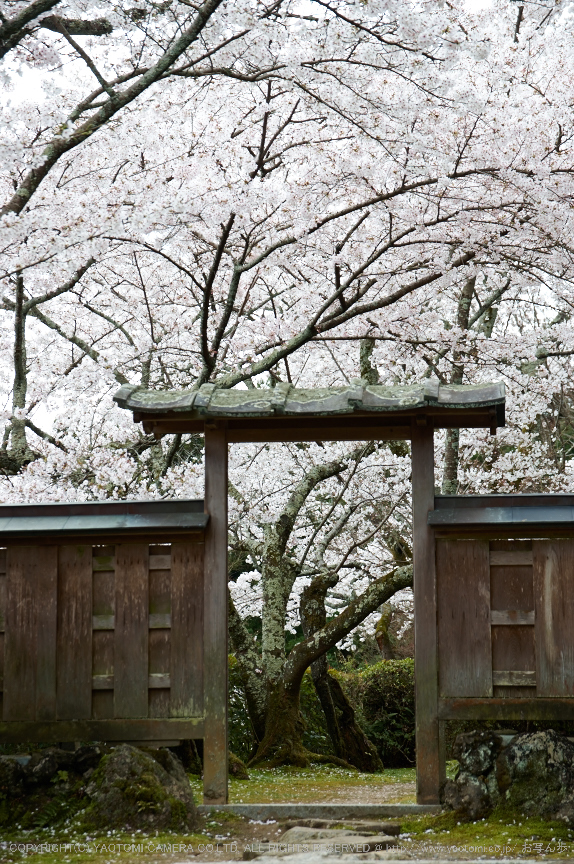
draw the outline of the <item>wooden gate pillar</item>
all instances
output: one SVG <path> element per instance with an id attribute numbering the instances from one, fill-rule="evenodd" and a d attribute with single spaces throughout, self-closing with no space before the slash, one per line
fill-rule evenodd
<path id="1" fill-rule="evenodd" d="M 205 426 L 205 510 L 209 517 L 205 539 L 205 551 L 204 688 L 205 722 L 204 745 L 204 804 L 227 804 L 228 792 L 227 707 L 228 631 L 227 611 L 228 571 L 227 563 L 228 525 L 227 505 L 228 485 L 228 472 L 227 432 L 224 424 L 220 422 Z"/>
<path id="2" fill-rule="evenodd" d="M 417 800 L 419 804 L 439 804 L 439 790 L 443 774 L 438 716 L 437 611 L 434 537 L 427 521 L 429 510 L 434 509 L 434 445 L 432 420 L 421 416 L 414 419 L 412 427 L 412 479 L 415 636 L 415 672 Z M 421 420 L 425 425 L 419 425 Z"/>

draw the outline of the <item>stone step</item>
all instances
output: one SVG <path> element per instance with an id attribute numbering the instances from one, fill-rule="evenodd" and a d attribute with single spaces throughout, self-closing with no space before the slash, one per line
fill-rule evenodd
<path id="1" fill-rule="evenodd" d="M 359 833 L 370 834 L 382 834 L 392 836 L 398 836 L 401 832 L 401 828 L 400 823 L 395 822 L 367 821 L 364 820 L 356 821 L 344 819 L 338 820 L 314 819 L 302 819 L 294 821 L 290 821 L 285 824 L 285 830 L 295 827 L 305 827 L 318 829 L 325 828 L 334 828 L 338 827 L 353 830 Z"/>

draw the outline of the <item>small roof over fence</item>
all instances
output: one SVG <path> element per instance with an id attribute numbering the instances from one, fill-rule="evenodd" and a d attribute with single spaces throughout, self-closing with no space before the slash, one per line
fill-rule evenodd
<path id="1" fill-rule="evenodd" d="M 504 537 L 567 536 L 574 534 L 574 494 L 499 494 L 468 496 L 435 496 L 434 507 L 428 514 L 428 523 L 439 535 L 466 534 Z"/>
<path id="2" fill-rule="evenodd" d="M 213 384 L 206 384 L 195 390 L 153 391 L 130 385 L 122 386 L 114 398 L 120 407 L 134 412 L 134 422 L 143 422 L 145 430 L 159 436 L 172 432 L 203 432 L 206 423 L 221 422 L 228 428 L 228 441 L 343 440 L 389 438 L 408 439 L 412 421 L 425 423 L 428 417 L 435 428 L 477 427 L 494 429 L 504 425 L 505 389 L 501 382 L 472 385 L 444 385 L 432 380 L 412 385 L 382 386 L 355 379 L 349 386 L 306 389 L 283 383 L 268 389 L 219 389 Z"/>
<path id="3" fill-rule="evenodd" d="M 204 512 L 204 500 L 179 500 L 157 501 L 115 501 L 72 503 L 21 504 L 0 506 L 0 546 L 16 541 L 29 540 L 34 537 L 49 541 L 62 542 L 62 538 L 120 539 L 127 536 L 134 541 L 138 538 L 156 538 L 160 543 L 166 537 L 172 538 L 204 531 L 209 518 Z"/>

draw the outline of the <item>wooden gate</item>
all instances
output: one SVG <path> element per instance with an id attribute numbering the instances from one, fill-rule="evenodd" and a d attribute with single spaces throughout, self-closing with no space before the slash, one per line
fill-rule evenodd
<path id="1" fill-rule="evenodd" d="M 203 543 L 177 543 L 161 547 L 141 543 L 99 547 L 86 545 L 16 546 L 0 550 L 0 673 L 2 677 L 1 737 L 15 741 L 61 741 L 87 738 L 97 740 L 170 740 L 197 735 L 203 715 Z M 185 723 L 170 723 L 170 718 L 188 718 Z"/>
<path id="2" fill-rule="evenodd" d="M 439 690 L 441 697 L 510 697 L 514 698 L 559 697 L 574 697 L 574 539 L 558 539 L 513 541 L 477 539 L 437 539 Z"/>
<path id="3" fill-rule="evenodd" d="M 452 719 L 512 721 L 529 719 L 549 723 L 574 718 L 574 497 L 566 495 L 512 496 L 437 497 L 427 519 L 435 535 L 437 667 L 435 723 Z"/>
<path id="4" fill-rule="evenodd" d="M 213 685 L 204 670 L 207 646 L 214 642 L 209 621 L 226 614 L 226 607 L 214 610 L 209 578 L 205 579 L 204 552 L 207 517 L 203 512 L 203 501 L 181 501 L 0 507 L 0 569 L 0 742 L 128 741 L 133 743 L 171 745 L 186 739 L 205 739 L 217 732 L 222 718 L 213 713 Z M 225 774 L 225 753 L 215 752 L 208 761 L 205 782 L 211 783 L 214 766 Z"/>

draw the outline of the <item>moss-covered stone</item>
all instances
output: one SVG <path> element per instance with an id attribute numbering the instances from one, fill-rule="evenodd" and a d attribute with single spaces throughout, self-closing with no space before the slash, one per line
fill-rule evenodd
<path id="1" fill-rule="evenodd" d="M 143 751 L 126 744 L 114 748 L 84 746 L 74 753 L 51 747 L 39 752 L 24 767 L 9 757 L 0 757 L 0 827 L 9 828 L 17 825 L 25 829 L 60 826 L 73 821 L 90 829 L 103 830 L 111 829 L 192 830 L 198 822 L 189 780 L 179 760 L 167 749 Z"/>
<path id="2" fill-rule="evenodd" d="M 167 750 L 145 752 L 125 744 L 116 748 L 103 758 L 91 777 L 85 791 L 90 803 L 81 820 L 88 826 L 99 828 L 104 824 L 110 828 L 121 829 L 192 830 L 197 824 L 197 814 L 189 781 L 180 762 Z"/>
<path id="3" fill-rule="evenodd" d="M 574 822 L 574 744 L 552 730 L 517 735 L 504 747 L 502 737 L 490 732 L 472 733 L 459 736 L 455 744 L 455 755 L 459 762 L 459 770 L 454 780 L 448 781 L 444 789 L 444 802 L 446 806 L 473 820 L 485 817 L 497 808 L 515 811 L 528 817 Z"/>
<path id="4" fill-rule="evenodd" d="M 246 765 L 240 758 L 230 751 L 228 752 L 228 767 L 229 775 L 238 779 L 249 779 L 249 774 Z"/>

